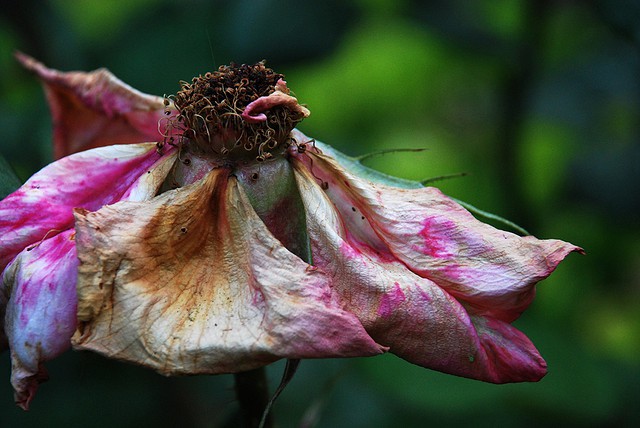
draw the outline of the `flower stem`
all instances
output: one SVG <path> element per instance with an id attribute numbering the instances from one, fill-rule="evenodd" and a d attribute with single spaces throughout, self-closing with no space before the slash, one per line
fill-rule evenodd
<path id="1" fill-rule="evenodd" d="M 265 409 L 269 400 L 269 394 L 267 378 L 264 367 L 256 369 L 234 374 L 236 396 L 240 406 L 240 410 L 244 428 L 258 428 Z M 263 428 L 269 428 L 273 427 L 271 415 L 268 415 Z"/>

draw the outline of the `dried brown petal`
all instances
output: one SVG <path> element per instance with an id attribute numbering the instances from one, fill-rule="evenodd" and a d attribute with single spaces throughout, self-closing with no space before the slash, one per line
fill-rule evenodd
<path id="1" fill-rule="evenodd" d="M 343 310 L 331 287 L 328 276 L 312 268 L 287 250 L 269 232 L 255 213 L 236 181 L 226 169 L 216 169 L 198 183 L 163 194 L 148 203 L 125 202 L 106 207 L 94 213 L 77 211 L 77 245 L 80 262 L 78 287 L 79 299 L 78 316 L 80 325 L 73 339 L 76 348 L 89 349 L 117 358 L 135 362 L 169 374 L 219 373 L 243 371 L 267 364 L 280 358 L 306 358 L 374 355 L 385 351 L 370 338 L 354 315 Z"/>

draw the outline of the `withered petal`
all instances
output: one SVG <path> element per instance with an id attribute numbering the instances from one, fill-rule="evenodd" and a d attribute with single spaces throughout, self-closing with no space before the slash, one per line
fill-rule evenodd
<path id="1" fill-rule="evenodd" d="M 156 145 L 151 143 L 103 147 L 74 154 L 50 164 L 34 175 L 22 186 L 0 202 L 0 270 L 24 248 L 72 227 L 73 221 L 73 208 L 84 208 L 90 210 L 96 210 L 105 205 L 121 200 L 145 200 L 155 195 L 170 169 L 177 154 L 168 147 L 163 156 L 157 153 Z"/>
<path id="2" fill-rule="evenodd" d="M 76 327 L 76 280 L 78 263 L 71 229 L 22 251 L 5 270 L 2 278 L 3 286 L 10 293 L 4 323 L 11 351 L 12 366 L 11 381 L 14 388 L 16 403 L 26 410 L 40 383 L 48 378 L 43 363 L 58 356 L 70 347 L 70 339 Z"/>
<path id="3" fill-rule="evenodd" d="M 146 203 L 121 202 L 92 213 L 81 211 L 76 212 L 77 245 L 80 262 L 78 285 L 79 304 L 78 311 L 79 326 L 72 340 L 76 348 L 93 350 L 108 356 L 148 366 L 167 374 L 224 373 L 244 371 L 284 358 L 348 357 L 380 354 L 385 350 L 371 339 L 355 316 L 343 310 L 326 274 L 314 269 L 289 252 L 270 233 L 256 215 L 243 192 L 227 169 L 216 169 L 202 180 L 189 186 L 165 193 Z"/>
<path id="4" fill-rule="evenodd" d="M 415 364 L 456 375 L 497 383 L 539 380 L 546 372 L 546 364 L 530 341 L 520 332 L 505 322 L 489 317 L 479 317 L 469 313 L 468 309 L 437 282 L 410 269 L 404 261 L 395 256 L 378 235 L 380 226 L 376 223 L 376 229 L 371 228 L 363 214 L 376 209 L 365 206 L 362 199 L 354 196 L 350 201 L 330 189 L 343 186 L 350 190 L 357 182 L 337 183 L 344 175 L 335 171 L 330 177 L 319 163 L 325 160 L 315 156 L 313 165 L 295 162 L 297 180 L 306 210 L 309 235 L 311 239 L 314 263 L 332 278 L 334 289 L 339 292 L 348 310 L 356 314 L 374 340 L 390 348 L 391 352 Z M 355 225 L 355 221 L 367 223 L 366 227 Z M 355 204 L 345 208 L 345 202 Z M 317 181 L 323 179 L 328 180 L 321 184 Z"/>
<path id="5" fill-rule="evenodd" d="M 540 240 L 531 236 L 523 237 L 497 229 L 474 218 L 469 212 L 435 188 L 403 189 L 362 180 L 341 167 L 334 158 L 316 152 L 311 151 L 299 158 L 320 182 L 324 183 L 326 193 L 339 211 L 346 228 L 354 238 L 352 244 L 358 247 L 366 246 L 390 259 L 397 259 L 421 277 L 430 279 L 466 305 L 471 313 L 490 316 L 508 322 L 515 320 L 529 306 L 535 295 L 535 284 L 550 275 L 561 261 L 571 252 L 582 252 L 580 247 L 558 240 Z"/>
<path id="6" fill-rule="evenodd" d="M 165 113 L 164 98 L 145 94 L 127 85 L 105 69 L 100 69 L 90 72 L 62 72 L 48 68 L 36 60 L 22 53 L 17 53 L 16 57 L 23 66 L 37 75 L 43 83 L 52 114 L 54 129 L 54 154 L 57 159 L 86 149 L 117 144 L 126 144 L 162 141 L 168 117 Z M 175 110 L 171 106 L 170 115 L 176 115 Z"/>

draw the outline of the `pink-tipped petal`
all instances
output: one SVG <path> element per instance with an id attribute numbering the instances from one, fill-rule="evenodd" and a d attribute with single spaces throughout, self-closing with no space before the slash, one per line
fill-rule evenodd
<path id="1" fill-rule="evenodd" d="M 43 83 L 52 114 L 54 127 L 54 156 L 58 158 L 87 149 L 116 144 L 125 144 L 162 141 L 166 128 L 168 117 L 165 113 L 164 99 L 139 92 L 118 79 L 106 69 L 101 69 L 91 72 L 62 72 L 48 68 L 33 58 L 18 52 L 15 56 L 23 66 L 37 75 Z M 175 111 L 171 106 L 170 115 L 176 115 Z"/>
<path id="2" fill-rule="evenodd" d="M 12 367 L 11 381 L 14 388 L 16 403 L 26 410 L 40 383 L 47 379 L 43 363 L 59 355 L 70 347 L 70 339 L 76 327 L 76 317 L 77 301 L 76 292 L 77 260 L 72 230 L 68 230 L 21 252 L 4 272 L 3 281 L 10 293 L 5 319 L 5 328 L 11 349 Z"/>
<path id="3" fill-rule="evenodd" d="M 381 249 L 360 240 L 368 236 L 355 237 L 351 234 L 342 214 L 317 183 L 313 173 L 297 162 L 297 179 L 305 205 L 314 261 L 319 269 L 331 276 L 334 289 L 341 295 L 347 309 L 357 315 L 372 338 L 382 345 L 389 346 L 391 352 L 415 364 L 452 374 L 496 383 L 539 380 L 546 372 L 546 365 L 534 347 L 523 334 L 505 322 L 470 316 L 460 302 L 432 281 L 413 272 L 403 263 Z"/>
<path id="4" fill-rule="evenodd" d="M 326 193 L 339 210 L 348 230 L 361 241 L 392 258 L 397 258 L 418 275 L 430 279 L 458 299 L 466 303 L 474 313 L 487 315 L 508 322 L 515 320 L 533 300 L 535 293 L 535 284 L 550 275 L 559 263 L 571 252 L 583 250 L 573 245 L 559 240 L 540 240 L 530 236 L 522 237 L 495 228 L 477 220 L 466 210 L 435 188 L 401 189 L 362 180 L 345 170 L 332 157 L 311 152 L 300 158 L 320 181 L 326 182 Z"/>
<path id="5" fill-rule="evenodd" d="M 325 274 L 314 269 L 287 250 L 268 230 L 253 210 L 246 196 L 228 170 L 219 167 L 198 183 L 164 193 L 146 203 L 121 202 L 91 213 L 78 209 L 76 222 L 78 253 L 80 261 L 78 290 L 79 296 L 78 329 L 73 339 L 74 346 L 151 367 L 166 374 L 223 373 L 243 371 L 264 365 L 281 358 L 313 358 L 375 355 L 385 351 L 370 338 L 354 315 L 343 310 Z"/>
<path id="6" fill-rule="evenodd" d="M 2 297 L 7 298 L 4 330 L 8 338 L 12 359 L 12 380 L 17 404 L 26 409 L 37 390 L 39 384 L 47 379 L 44 362 L 57 356 L 70 346 L 70 338 L 76 327 L 76 280 L 78 263 L 73 239 L 74 231 L 70 229 L 73 219 L 73 209 L 75 205 L 98 208 L 104 204 L 122 200 L 143 201 L 154 196 L 169 172 L 176 154 L 159 155 L 154 144 L 100 148 L 71 156 L 54 163 L 33 177 L 19 190 L 0 203 L 0 242 L 2 246 L 1 258 L 3 263 L 13 260 L 4 270 L 2 285 Z M 14 258 L 12 253 L 21 247 L 26 247 Z"/>
<path id="7" fill-rule="evenodd" d="M 476 330 L 482 346 L 487 356 L 488 371 L 496 383 L 515 382 L 534 382 L 539 380 L 547 373 L 547 365 L 531 341 L 520 331 L 507 322 L 487 317 L 470 316 Z"/>
<path id="8" fill-rule="evenodd" d="M 168 173 L 170 166 L 176 155 L 174 151 L 167 150 L 164 155 L 159 154 L 155 144 L 146 143 L 134 145 L 122 145 L 99 148 L 71 155 L 49 165 L 34 175 L 18 190 L 0 201 L 0 270 L 24 248 L 72 227 L 73 221 L 73 208 L 84 208 L 90 210 L 96 210 L 105 205 L 124 199 L 143 199 L 153 196 Z"/>

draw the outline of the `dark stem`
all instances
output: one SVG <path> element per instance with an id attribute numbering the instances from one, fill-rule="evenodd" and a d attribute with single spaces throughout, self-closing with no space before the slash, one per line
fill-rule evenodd
<path id="1" fill-rule="evenodd" d="M 241 417 L 244 428 L 257 428 L 259 425 L 268 402 L 269 402 L 269 392 L 265 368 L 259 368 L 253 370 L 234 374 L 236 396 L 240 406 Z M 272 428 L 274 425 L 270 414 L 265 421 L 264 428 Z"/>

